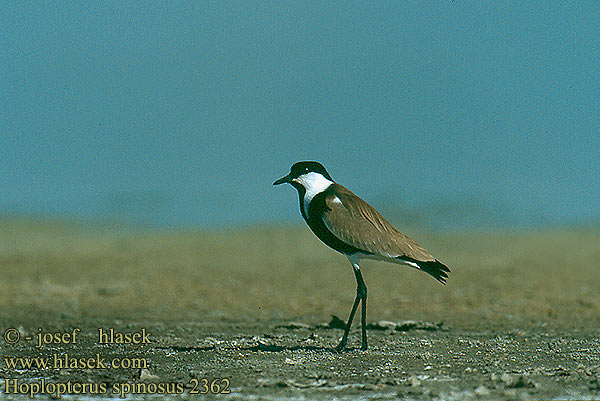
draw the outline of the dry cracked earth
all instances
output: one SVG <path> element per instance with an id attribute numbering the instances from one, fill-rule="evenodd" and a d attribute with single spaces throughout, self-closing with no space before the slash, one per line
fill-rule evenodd
<path id="1" fill-rule="evenodd" d="M 127 321 L 91 318 L 65 313 L 55 316 L 46 310 L 43 314 L 44 331 L 53 332 L 76 327 L 82 330 L 77 344 L 47 344 L 37 349 L 25 340 L 15 344 L 2 344 L 0 350 L 3 357 L 52 357 L 67 354 L 72 358 L 100 355 L 107 361 L 115 358 L 147 361 L 144 366 L 124 368 L 60 369 L 9 369 L 4 363 L 0 371 L 5 380 L 0 386 L 4 399 L 25 399 L 27 395 L 18 395 L 6 379 L 17 379 L 25 390 L 44 380 L 48 383 L 105 383 L 106 390 L 92 389 L 85 395 L 63 394 L 64 399 L 122 398 L 133 399 L 195 399 L 199 398 L 258 399 L 523 399 L 600 399 L 600 346 L 598 329 L 572 328 L 568 330 L 536 324 L 515 328 L 490 327 L 484 323 L 473 327 L 452 327 L 442 322 L 384 321 L 368 324 L 369 346 L 367 351 L 360 351 L 360 332 L 356 327 L 351 333 L 349 349 L 338 353 L 334 349 L 343 331 L 343 322 L 335 316 L 328 322 L 314 324 L 277 318 L 262 320 L 216 318 L 200 321 L 153 321 L 149 316 L 130 316 Z M 150 344 L 98 344 L 99 327 L 123 333 L 134 333 L 146 328 Z M 1 327 L 16 327 L 24 337 L 38 334 L 39 313 L 33 321 L 24 315 L 17 318 L 3 314 Z M 42 399 L 56 397 L 56 392 L 48 394 L 42 390 L 34 397 Z"/>

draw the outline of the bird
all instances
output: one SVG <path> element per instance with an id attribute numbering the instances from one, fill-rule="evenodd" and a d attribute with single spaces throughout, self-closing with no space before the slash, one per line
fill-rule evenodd
<path id="1" fill-rule="evenodd" d="M 410 238 L 400 232 L 373 207 L 345 187 L 335 182 L 322 164 L 316 161 L 299 161 L 292 165 L 289 174 L 275 181 L 273 185 L 288 183 L 298 190 L 300 213 L 311 230 L 325 245 L 346 256 L 352 266 L 357 286 L 355 299 L 341 341 L 335 349 L 340 352 L 346 348 L 348 337 L 357 308 L 362 302 L 361 317 L 361 350 L 368 350 L 366 327 L 367 301 L 367 288 L 361 273 L 359 263 L 364 259 L 373 259 L 408 266 L 429 274 L 442 284 L 446 283 L 450 269 Z"/>

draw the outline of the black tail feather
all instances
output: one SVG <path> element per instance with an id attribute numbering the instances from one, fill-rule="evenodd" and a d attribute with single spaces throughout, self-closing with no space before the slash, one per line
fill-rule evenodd
<path id="1" fill-rule="evenodd" d="M 448 277 L 448 275 L 451 271 L 447 266 L 437 260 L 433 261 L 421 261 L 411 258 L 402 258 L 413 263 L 419 266 L 420 270 L 424 271 L 433 277 L 438 281 L 443 284 L 445 284 Z"/>

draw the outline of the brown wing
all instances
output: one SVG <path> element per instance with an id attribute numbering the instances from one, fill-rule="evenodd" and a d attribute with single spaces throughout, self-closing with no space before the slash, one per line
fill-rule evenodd
<path id="1" fill-rule="evenodd" d="M 398 231 L 375 209 L 346 188 L 338 184 L 334 184 L 331 192 L 325 199 L 327 207 L 322 217 L 327 228 L 339 239 L 358 248 L 374 254 L 389 258 L 407 257 L 419 261 L 435 261 L 435 258 L 411 239 Z"/>

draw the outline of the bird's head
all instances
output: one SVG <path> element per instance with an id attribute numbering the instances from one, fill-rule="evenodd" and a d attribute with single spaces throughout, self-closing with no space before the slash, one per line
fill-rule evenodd
<path id="1" fill-rule="evenodd" d="M 272 185 L 279 185 L 284 183 L 288 183 L 297 188 L 303 187 L 307 190 L 321 188 L 325 189 L 334 182 L 330 175 L 322 164 L 316 161 L 301 161 L 293 164 L 289 174 L 275 181 Z"/>

